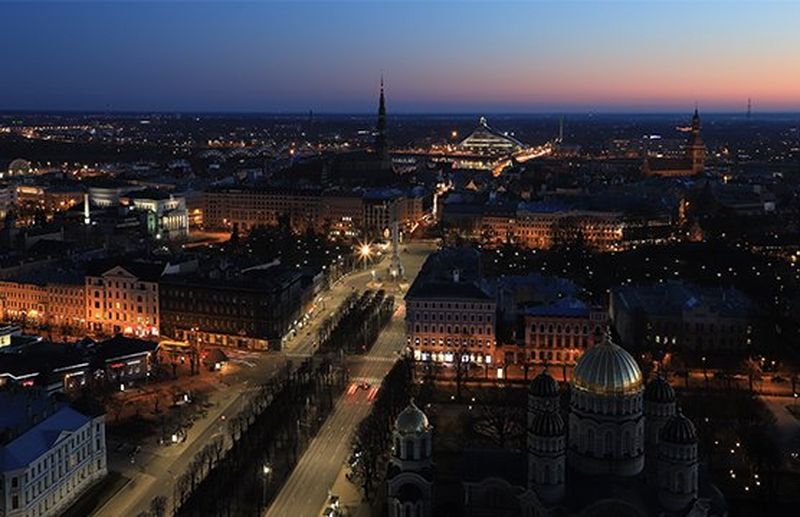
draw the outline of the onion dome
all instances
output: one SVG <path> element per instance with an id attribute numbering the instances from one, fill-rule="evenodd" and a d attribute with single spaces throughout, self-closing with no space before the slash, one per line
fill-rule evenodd
<path id="1" fill-rule="evenodd" d="M 563 435 L 565 432 L 565 424 L 563 418 L 556 412 L 544 412 L 539 414 L 533 419 L 530 432 L 534 435 L 542 437 L 554 437 Z"/>
<path id="2" fill-rule="evenodd" d="M 429 422 L 427 416 L 416 406 L 412 400 L 409 404 L 398 416 L 395 422 L 395 429 L 403 434 L 419 433 L 428 430 L 429 426 Z"/>
<path id="3" fill-rule="evenodd" d="M 661 376 L 657 376 L 645 385 L 644 400 L 649 402 L 662 403 L 674 403 L 676 399 L 674 390 L 670 384 Z"/>
<path id="4" fill-rule="evenodd" d="M 663 442 L 682 445 L 690 445 L 697 442 L 697 434 L 695 426 L 690 419 L 685 416 L 679 411 L 676 415 L 672 416 L 666 423 L 660 432 L 660 440 Z"/>
<path id="5" fill-rule="evenodd" d="M 618 395 L 633 394 L 641 391 L 643 383 L 642 374 L 634 358 L 625 350 L 607 338 L 605 341 L 588 349 L 579 359 L 575 367 L 572 382 L 574 388 L 598 395 Z"/>
<path id="6" fill-rule="evenodd" d="M 533 379 L 529 387 L 529 394 L 536 397 L 558 397 L 558 385 L 554 378 L 545 370 Z"/>

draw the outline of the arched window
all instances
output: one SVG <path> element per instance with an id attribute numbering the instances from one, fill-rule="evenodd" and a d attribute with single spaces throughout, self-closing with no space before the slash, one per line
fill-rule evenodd
<path id="1" fill-rule="evenodd" d="M 607 457 L 611 456 L 613 453 L 613 439 L 611 431 L 606 431 L 605 436 L 604 452 Z"/>
<path id="2" fill-rule="evenodd" d="M 414 445 L 412 440 L 406 440 L 406 448 L 405 452 L 404 459 L 414 459 L 414 449 L 413 445 Z"/>
<path id="3" fill-rule="evenodd" d="M 587 452 L 593 452 L 591 449 L 595 447 L 595 435 L 594 430 L 590 428 L 587 433 L 588 438 L 587 439 L 588 444 L 587 445 L 588 447 Z"/>
<path id="4" fill-rule="evenodd" d="M 552 466 L 548 464 L 546 464 L 544 468 L 544 482 L 547 484 L 553 484 L 553 477 Z"/>
<path id="5" fill-rule="evenodd" d="M 624 452 L 626 455 L 633 456 L 634 452 L 633 449 L 633 445 L 630 431 L 625 431 L 623 436 L 624 436 L 623 440 L 624 444 Z"/>

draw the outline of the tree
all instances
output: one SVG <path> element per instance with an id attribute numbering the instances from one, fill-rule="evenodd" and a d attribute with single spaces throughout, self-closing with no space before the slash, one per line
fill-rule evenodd
<path id="1" fill-rule="evenodd" d="M 472 425 L 475 433 L 488 439 L 499 448 L 505 448 L 512 440 L 519 440 L 524 434 L 524 416 L 521 408 L 525 406 L 523 400 L 516 404 L 515 400 L 518 396 L 518 390 L 512 389 L 509 384 L 505 386 L 486 390 L 482 396 L 477 398 L 472 419 Z"/>
<path id="2" fill-rule="evenodd" d="M 456 396 L 457 400 L 461 400 L 463 386 L 469 375 L 469 370 L 471 365 L 471 361 L 464 361 L 464 357 L 468 357 L 468 352 L 463 343 L 466 338 L 457 338 L 461 345 L 458 350 L 454 354 L 453 361 L 454 374 L 456 386 Z"/>
<path id="3" fill-rule="evenodd" d="M 757 360 L 752 358 L 748 358 L 743 361 L 743 368 L 748 378 L 748 384 L 750 392 L 752 393 L 754 389 L 754 382 L 761 379 L 761 369 L 760 365 Z"/>
<path id="4" fill-rule="evenodd" d="M 353 441 L 353 451 L 349 460 L 350 470 L 349 480 L 361 488 L 364 500 L 370 500 L 375 482 L 379 480 L 382 452 L 378 446 L 380 430 L 375 419 L 369 417 L 360 424 Z"/>
<path id="5" fill-rule="evenodd" d="M 167 502 L 167 498 L 164 496 L 156 496 L 151 500 L 150 505 L 150 514 L 154 517 L 166 517 Z"/>
<path id="6" fill-rule="evenodd" d="M 234 223 L 232 229 L 230 238 L 228 244 L 232 247 L 238 247 L 240 242 L 239 229 L 238 223 Z"/>

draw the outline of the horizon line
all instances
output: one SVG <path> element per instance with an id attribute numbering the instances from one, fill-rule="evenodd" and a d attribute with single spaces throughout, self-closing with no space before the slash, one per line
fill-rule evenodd
<path id="1" fill-rule="evenodd" d="M 318 111 L 312 109 L 303 111 L 291 110 L 284 111 L 238 110 L 184 110 L 146 109 L 115 110 L 85 109 L 12 109 L 0 108 L 0 116 L 23 114 L 37 114 L 41 115 L 54 114 L 113 115 L 235 115 L 262 116 L 324 116 L 376 116 L 376 111 Z M 576 115 L 676 115 L 693 113 L 693 109 L 687 110 L 670 109 L 666 110 L 615 110 L 562 110 L 522 111 L 492 110 L 460 111 L 410 111 L 388 112 L 388 118 L 395 116 L 476 116 L 484 115 L 501 116 L 553 116 Z M 765 109 L 751 112 L 749 116 L 784 114 L 785 115 L 800 115 L 800 108 L 792 109 Z M 699 109 L 700 114 L 723 115 L 748 115 L 747 110 Z"/>

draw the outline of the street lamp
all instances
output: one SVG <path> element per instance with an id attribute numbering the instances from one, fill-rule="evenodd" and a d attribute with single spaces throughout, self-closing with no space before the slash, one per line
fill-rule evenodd
<path id="1" fill-rule="evenodd" d="M 371 256 L 371 247 L 369 243 L 363 243 L 358 246 L 357 251 L 364 263 L 364 269 L 366 270 L 368 261 Z"/>

